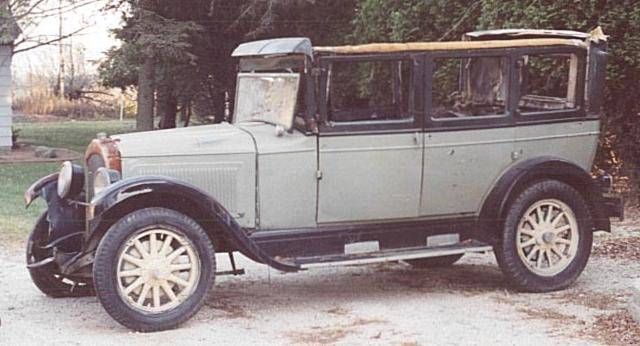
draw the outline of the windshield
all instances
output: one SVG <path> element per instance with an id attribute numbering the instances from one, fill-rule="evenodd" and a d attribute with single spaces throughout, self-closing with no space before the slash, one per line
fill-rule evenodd
<path id="1" fill-rule="evenodd" d="M 250 121 L 262 121 L 282 126 L 287 130 L 292 127 L 299 85 L 300 73 L 239 73 L 237 82 L 236 101 L 234 119 L 234 123 L 238 123 Z"/>

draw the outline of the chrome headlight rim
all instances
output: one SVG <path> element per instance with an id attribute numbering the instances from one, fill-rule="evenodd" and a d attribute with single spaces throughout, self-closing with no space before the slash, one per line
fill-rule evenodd
<path id="1" fill-rule="evenodd" d="M 106 189 L 112 184 L 120 180 L 120 174 L 118 171 L 104 167 L 99 167 L 96 171 L 93 178 L 93 195 L 95 196 L 99 194 Z"/>
<path id="2" fill-rule="evenodd" d="M 73 164 L 69 161 L 64 161 L 58 174 L 57 185 L 57 192 L 60 198 L 70 198 L 81 192 L 84 182 L 83 168 L 81 166 Z"/>

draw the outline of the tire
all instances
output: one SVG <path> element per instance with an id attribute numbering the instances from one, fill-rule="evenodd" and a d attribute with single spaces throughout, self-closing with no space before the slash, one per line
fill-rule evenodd
<path id="1" fill-rule="evenodd" d="M 51 265 L 35 268 L 28 268 L 31 279 L 38 289 L 46 295 L 55 298 L 78 297 L 90 296 L 94 295 L 93 284 L 91 281 L 74 281 L 61 276 L 56 264 L 52 263 Z M 47 220 L 47 214 L 45 211 L 38 219 L 34 228 L 31 232 L 28 239 L 26 251 L 26 260 L 28 265 L 41 261 L 51 256 L 51 250 L 41 248 L 48 244 L 49 223 Z"/>
<path id="2" fill-rule="evenodd" d="M 578 191 L 569 185 L 556 180 L 543 180 L 529 186 L 512 201 L 505 216 L 503 231 L 495 250 L 497 261 L 508 282 L 520 290 L 530 292 L 548 292 L 566 288 L 576 280 L 585 267 L 591 252 L 593 224 L 586 201 Z"/>
<path id="3" fill-rule="evenodd" d="M 215 274 L 215 255 L 212 242 L 202 227 L 192 219 L 176 211 L 163 208 L 147 208 L 130 213 L 110 227 L 98 246 L 93 268 L 94 282 L 99 300 L 109 315 L 124 326 L 137 331 L 148 332 L 172 329 L 186 321 L 196 313 L 211 293 Z"/>
<path id="4" fill-rule="evenodd" d="M 452 266 L 456 262 L 462 258 L 464 254 L 459 254 L 455 255 L 452 255 L 436 257 L 424 258 L 408 260 L 405 260 L 405 262 L 416 268 L 428 268 L 445 267 Z"/>

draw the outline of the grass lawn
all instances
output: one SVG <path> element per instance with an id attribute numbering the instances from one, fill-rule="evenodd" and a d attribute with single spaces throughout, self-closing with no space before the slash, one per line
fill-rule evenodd
<path id="1" fill-rule="evenodd" d="M 53 122 L 25 123 L 14 124 L 14 127 L 20 130 L 18 140 L 18 142 L 23 143 L 53 147 L 70 149 L 82 153 L 84 152 L 89 142 L 96 137 L 97 133 L 102 132 L 109 134 L 115 134 L 135 131 L 135 121 L 129 120 L 121 122 L 113 120 L 111 121 L 75 121 Z"/>
<path id="2" fill-rule="evenodd" d="M 60 163 L 23 163 L 21 164 L 0 164 L 0 240 L 3 244 L 8 241 L 12 242 L 20 240 L 25 240 L 36 219 L 47 205 L 40 199 L 36 200 L 29 209 L 25 209 L 23 196 L 26 189 L 36 180 L 43 176 L 58 170 Z"/>
<path id="3" fill-rule="evenodd" d="M 24 191 L 36 180 L 59 169 L 60 163 L 18 163 L 16 164 L 0 164 L 0 245 L 10 242 L 24 241 L 31 229 L 34 222 L 47 205 L 41 200 L 36 200 L 29 209 L 25 211 L 23 197 Z M 130 132 L 134 130 L 136 124 L 132 121 L 66 121 L 59 122 L 22 123 L 13 125 L 20 130 L 18 141 L 22 143 L 69 149 L 83 153 L 88 143 L 100 132 L 111 134 Z"/>

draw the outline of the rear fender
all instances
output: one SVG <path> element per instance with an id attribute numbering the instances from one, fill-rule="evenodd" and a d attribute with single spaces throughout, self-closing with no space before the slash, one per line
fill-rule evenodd
<path id="1" fill-rule="evenodd" d="M 599 186 L 589 173 L 580 167 L 568 161 L 553 157 L 539 157 L 524 161 L 514 166 L 502 175 L 486 199 L 481 210 L 478 222 L 479 230 L 483 239 L 494 242 L 499 235 L 504 218 L 510 203 L 519 193 L 533 182 L 544 179 L 553 179 L 569 184 L 581 193 L 589 206 L 594 225 L 594 230 L 602 230 L 610 232 L 610 223 L 605 203 Z"/>
<path id="2" fill-rule="evenodd" d="M 267 254 L 247 236 L 247 230 L 240 226 L 226 209 L 214 198 L 207 193 L 192 185 L 174 178 L 159 176 L 143 176 L 120 181 L 110 186 L 104 191 L 93 198 L 88 208 L 88 230 L 85 240 L 85 252 L 91 252 L 96 248 L 109 226 L 128 213 L 144 207 L 165 207 L 178 210 L 189 215 L 202 225 L 210 224 L 216 227 L 204 227 L 213 238 L 223 237 L 231 246 L 253 260 L 270 266 L 283 271 L 295 271 L 299 268 L 276 260 Z"/>

